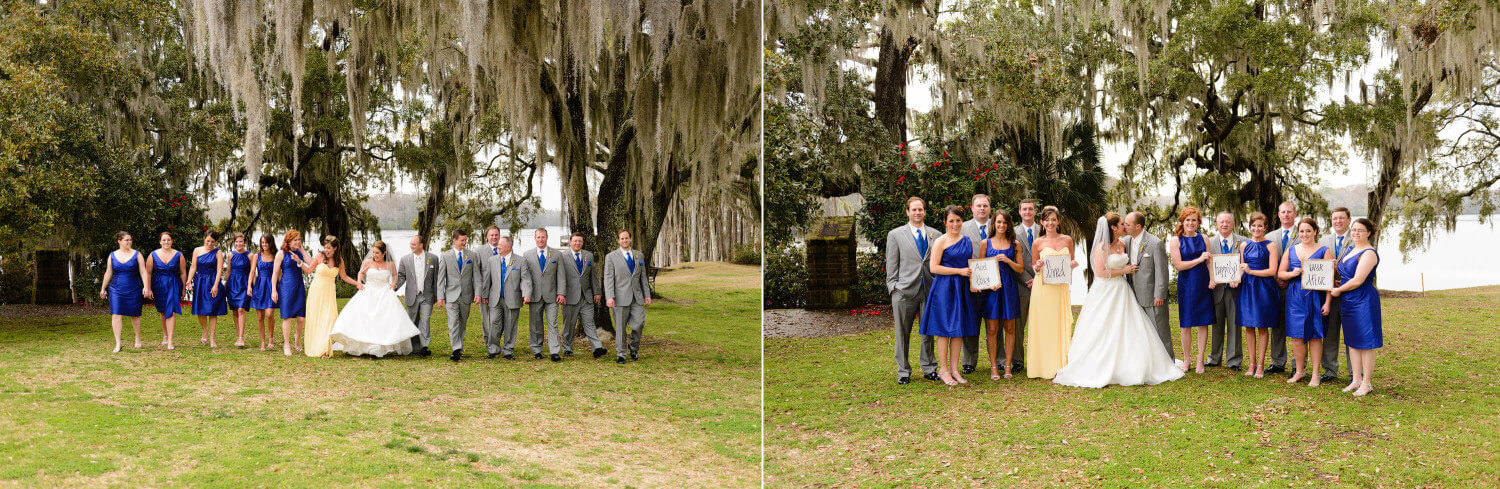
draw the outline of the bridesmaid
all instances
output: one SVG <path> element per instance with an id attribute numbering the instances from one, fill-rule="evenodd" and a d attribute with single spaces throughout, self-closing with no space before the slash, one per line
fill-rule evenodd
<path id="1" fill-rule="evenodd" d="M 132 236 L 121 230 L 115 236 L 119 249 L 111 252 L 102 282 L 99 298 L 108 300 L 115 343 L 113 352 L 118 353 L 121 349 L 121 339 L 124 317 L 130 317 L 134 329 L 135 337 L 134 347 L 139 350 L 142 346 L 140 339 L 141 321 L 140 317 L 144 298 L 153 298 L 152 291 L 144 285 L 149 280 L 148 269 L 141 264 L 139 253 L 132 248 Z"/>
<path id="2" fill-rule="evenodd" d="M 276 287 L 272 291 L 272 301 L 276 303 L 282 319 L 283 347 L 284 355 L 291 357 L 294 345 L 297 352 L 302 350 L 300 337 L 304 326 L 306 302 L 306 294 L 302 278 L 304 273 L 311 270 L 307 263 L 308 257 L 298 230 L 288 230 L 284 236 L 281 251 L 276 254 L 272 280 Z M 294 344 L 291 325 L 294 320 L 298 339 Z"/>
<path id="3" fill-rule="evenodd" d="M 1236 322 L 1245 329 L 1245 338 L 1249 340 L 1251 352 L 1251 364 L 1244 375 L 1264 378 L 1264 359 L 1269 343 L 1269 328 L 1279 324 L 1281 312 L 1278 299 L 1278 290 L 1275 278 L 1280 268 L 1280 251 L 1278 245 L 1265 238 L 1268 224 L 1267 215 L 1255 211 L 1248 218 L 1251 239 L 1241 247 L 1242 262 L 1241 269 L 1244 275 L 1238 290 L 1238 304 L 1236 310 Z"/>
<path id="4" fill-rule="evenodd" d="M 929 252 L 929 268 L 934 276 L 921 317 L 920 334 L 936 337 L 940 379 L 948 386 L 968 383 L 959 375 L 962 337 L 978 335 L 978 326 L 973 319 L 976 315 L 971 299 L 969 279 L 971 272 L 967 264 L 974 252 L 969 238 L 961 234 L 963 224 L 966 220 L 964 207 L 948 206 L 944 211 L 945 233 L 933 243 L 933 252 Z"/>
<path id="5" fill-rule="evenodd" d="M 187 275 L 187 266 L 180 252 L 172 248 L 173 240 L 169 232 L 161 232 L 159 238 L 160 249 L 152 253 L 152 259 L 147 263 L 151 271 L 151 286 L 155 295 L 154 304 L 157 311 L 163 315 L 163 327 L 164 331 L 163 346 L 168 350 L 175 350 L 174 335 L 176 318 L 183 313 L 180 304 L 183 290 Z"/>
<path id="6" fill-rule="evenodd" d="M 260 350 L 264 351 L 274 348 L 274 324 L 271 317 L 272 310 L 276 309 L 276 303 L 272 300 L 274 284 L 273 278 L 276 259 L 276 248 L 274 236 L 265 233 L 260 240 L 258 251 L 253 259 L 254 265 L 250 270 L 248 281 L 251 285 L 246 292 L 249 308 L 257 311 L 257 322 L 261 340 Z"/>
<path id="7" fill-rule="evenodd" d="M 1001 380 L 997 363 L 997 336 L 1002 320 L 1006 334 L 1004 342 L 1004 379 L 1012 378 L 1015 320 L 1020 314 L 1019 298 L 1015 275 L 1025 270 L 1016 255 L 1016 243 L 1014 230 L 1007 212 L 996 212 L 989 228 L 993 234 L 984 241 L 983 257 L 996 257 L 1001 265 L 1000 270 L 1001 285 L 999 290 L 980 291 L 978 308 L 981 316 L 986 320 L 987 345 L 991 367 L 991 380 Z"/>
<path id="8" fill-rule="evenodd" d="M 226 295 L 219 285 L 224 277 L 221 258 L 223 254 L 216 246 L 220 236 L 218 232 L 210 230 L 204 237 L 203 245 L 193 251 L 193 263 L 189 271 L 192 281 L 187 284 L 186 291 L 194 292 L 191 308 L 192 314 L 198 317 L 203 333 L 200 342 L 213 348 L 217 347 L 215 335 L 218 317 L 225 315 L 227 311 Z"/>
<path id="9" fill-rule="evenodd" d="M 311 266 L 314 276 L 307 293 L 306 306 L 306 329 L 304 333 L 305 354 L 310 357 L 329 357 L 331 353 L 331 333 L 338 316 L 335 276 L 361 290 L 365 288 L 363 284 L 347 275 L 339 252 L 340 242 L 337 237 L 329 236 L 324 241 L 324 248 L 314 259 Z"/>
<path id="10" fill-rule="evenodd" d="M 226 299 L 227 303 L 227 309 L 232 312 L 237 332 L 237 338 L 233 346 L 240 347 L 245 347 L 244 332 L 248 302 L 248 290 L 250 286 L 249 278 L 252 266 L 248 246 L 248 238 L 241 232 L 235 232 L 232 239 L 232 250 L 229 255 L 229 270 L 225 285 L 228 291 Z"/>
<path id="11" fill-rule="evenodd" d="M 1373 391 L 1372 376 L 1376 350 L 1383 346 L 1383 336 L 1379 296 L 1374 284 L 1380 259 L 1370 240 L 1376 229 L 1375 224 L 1366 218 L 1358 218 L 1350 227 L 1350 233 L 1355 245 L 1338 264 L 1338 277 L 1352 277 L 1332 290 L 1329 294 L 1340 299 L 1342 330 L 1345 344 L 1350 350 L 1351 375 L 1354 379 L 1343 391 L 1355 390 L 1354 396 L 1363 396 Z"/>
<path id="12" fill-rule="evenodd" d="M 1026 328 L 1027 342 L 1025 349 L 1025 362 L 1028 378 L 1053 379 L 1058 370 L 1068 362 L 1067 354 L 1071 341 L 1072 310 L 1069 284 L 1045 284 L 1039 278 L 1033 285 Z M 1037 257 L 1033 264 L 1034 270 L 1042 271 L 1045 256 L 1067 254 L 1070 258 L 1071 270 L 1078 266 L 1074 252 L 1074 243 L 1071 237 L 1058 232 L 1061 216 L 1055 206 L 1045 206 L 1038 217 L 1042 225 L 1042 230 L 1032 246 L 1032 256 Z"/>
<path id="13" fill-rule="evenodd" d="M 1195 373 L 1204 373 L 1204 363 L 1207 344 L 1208 326 L 1214 323 L 1215 317 L 1209 285 L 1209 272 L 1206 262 L 1211 256 L 1205 252 L 1207 247 L 1203 236 L 1198 232 L 1202 216 L 1197 207 L 1189 206 L 1182 210 L 1168 246 L 1173 266 L 1178 272 L 1179 319 L 1184 362 L 1179 368 L 1186 373 L 1189 361 L 1197 358 Z M 1195 357 L 1189 355 L 1193 329 L 1197 330 L 1198 338 L 1197 349 L 1199 354 Z"/>
<path id="14" fill-rule="evenodd" d="M 1303 260 L 1327 258 L 1328 248 L 1317 244 L 1318 226 L 1315 220 L 1306 217 L 1296 224 L 1298 243 L 1287 250 L 1285 263 L 1278 276 L 1289 283 L 1286 293 L 1286 337 L 1297 339 L 1293 343 L 1293 355 L 1296 367 L 1295 374 L 1286 382 L 1291 383 L 1299 382 L 1308 371 L 1303 367 L 1310 357 L 1312 362 L 1310 386 L 1320 386 L 1322 339 L 1324 335 L 1325 317 L 1329 311 L 1332 299 L 1323 291 L 1303 290 L 1299 278 L 1303 271 L 1302 264 Z"/>

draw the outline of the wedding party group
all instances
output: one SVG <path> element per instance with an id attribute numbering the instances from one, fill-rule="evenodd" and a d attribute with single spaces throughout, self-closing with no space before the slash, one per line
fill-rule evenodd
<path id="1" fill-rule="evenodd" d="M 638 359 L 646 306 L 652 301 L 643 253 L 633 249 L 629 230 L 617 231 L 618 246 L 598 265 L 591 251 L 583 249 L 584 236 L 574 232 L 566 249 L 549 248 L 546 228 L 535 230 L 535 248 L 517 255 L 511 239 L 493 225 L 486 229 L 486 244 L 471 250 L 466 229 L 451 232 L 451 250 L 436 254 L 426 251 L 427 239 L 419 234 L 410 240 L 410 253 L 394 263 L 384 241 L 376 241 L 352 278 L 339 253 L 340 240 L 325 235 L 319 253 L 309 253 L 298 230 L 285 231 L 279 246 L 274 235 L 264 234 L 253 251 L 245 234 L 233 233 L 230 250 L 219 249 L 220 233 L 210 230 L 189 257 L 174 249 L 171 233 L 159 233 L 159 248 L 145 257 L 133 248 L 132 235 L 122 231 L 115 235 L 119 248 L 110 254 L 99 296 L 109 302 L 116 352 L 120 352 L 123 321 L 129 317 L 135 330 L 135 348 L 141 348 L 141 312 L 147 300 L 163 315 L 163 347 L 173 351 L 176 317 L 182 314 L 182 298 L 191 294 L 189 313 L 197 317 L 202 331 L 200 344 L 215 348 L 217 319 L 232 311 L 237 329 L 236 346 L 245 346 L 244 331 L 248 310 L 256 311 L 261 350 L 275 350 L 273 313 L 281 316 L 282 353 L 304 352 L 308 357 L 328 357 L 336 350 L 351 356 L 430 355 L 430 319 L 434 307 L 445 308 L 453 362 L 463 359 L 464 339 L 472 309 L 478 306 L 487 357 L 513 360 L 520 309 L 529 305 L 530 348 L 534 359 L 541 360 L 547 352 L 554 363 L 572 355 L 576 330 L 586 337 L 595 359 L 607 354 L 594 325 L 594 306 L 602 299 L 622 332 L 616 335 L 616 363 Z M 336 280 L 341 280 L 359 289 L 340 310 L 336 295 Z M 405 285 L 404 296 L 395 294 Z"/>
<path id="2" fill-rule="evenodd" d="M 1287 338 L 1291 338 L 1294 372 L 1286 382 L 1315 386 L 1337 379 L 1341 336 L 1352 382 L 1342 390 L 1361 397 L 1371 392 L 1375 350 L 1383 346 L 1379 297 L 1374 284 L 1380 257 L 1370 239 L 1377 229 L 1367 218 L 1352 219 L 1346 207 L 1331 210 L 1332 231 L 1323 237 L 1316 219 L 1298 217 L 1294 202 L 1280 203 L 1274 232 L 1267 216 L 1255 211 L 1241 230 L 1232 211 L 1216 214 L 1212 233 L 1202 229 L 1204 214 L 1192 205 L 1181 210 L 1166 241 L 1145 231 L 1145 216 L 1139 212 L 1099 216 L 1087 258 L 1095 277 L 1074 323 L 1069 282 L 1079 263 L 1073 238 L 1058 231 L 1063 218 L 1056 208 L 1027 199 L 1017 205 L 1018 222 L 1007 212 L 995 209 L 987 195 L 974 195 L 970 207 L 950 206 L 942 210 L 943 232 L 926 225 L 926 201 L 914 195 L 906 202 L 907 223 L 886 234 L 884 270 L 895 323 L 895 359 L 898 384 L 910 384 L 911 368 L 908 358 L 912 327 L 918 325 L 922 376 L 952 386 L 964 384 L 977 367 L 980 329 L 984 325 L 991 380 L 1011 379 L 1015 372 L 1069 386 L 1098 388 L 1108 385 L 1151 385 L 1182 378 L 1193 361 L 1195 374 L 1220 365 L 1256 378 L 1287 371 Z M 1169 267 L 1175 271 L 1181 359 L 1173 350 L 1168 307 Z M 1196 356 L 1189 353 L 1196 333 Z"/>

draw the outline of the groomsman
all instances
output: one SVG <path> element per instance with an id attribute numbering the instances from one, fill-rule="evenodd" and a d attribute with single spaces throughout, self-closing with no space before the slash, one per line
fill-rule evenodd
<path id="1" fill-rule="evenodd" d="M 1297 213 L 1295 202 L 1285 201 L 1278 206 L 1277 216 L 1280 223 L 1280 228 L 1267 234 L 1267 239 L 1279 246 L 1282 253 L 1286 253 L 1287 248 L 1299 242 L 1296 229 Z M 1269 346 L 1270 366 L 1265 369 L 1265 373 L 1284 373 L 1287 358 L 1285 324 L 1279 324 L 1270 328 L 1270 341 Z M 1280 303 L 1285 304 L 1285 292 L 1289 282 L 1278 279 Z"/>
<path id="2" fill-rule="evenodd" d="M 1236 320 L 1238 292 L 1237 286 L 1229 284 L 1214 285 L 1211 294 L 1215 312 L 1215 321 L 1211 329 L 1211 348 L 1207 357 L 1206 367 L 1223 365 L 1235 371 L 1241 370 L 1242 360 L 1242 333 Z M 1210 236 L 1207 242 L 1208 252 L 1218 254 L 1237 253 L 1247 238 L 1233 233 L 1235 222 L 1233 214 L 1226 211 L 1216 215 L 1216 233 Z"/>
<path id="3" fill-rule="evenodd" d="M 899 384 L 909 384 L 911 370 L 908 358 L 911 331 L 917 317 L 922 311 L 932 279 L 927 260 L 928 253 L 934 241 L 940 234 L 937 230 L 924 224 L 925 214 L 925 203 L 920 197 L 910 197 L 906 204 L 908 223 L 890 231 L 885 240 L 885 255 L 886 285 L 891 298 L 893 318 L 895 322 L 895 343 L 894 354 Z M 920 341 L 920 366 L 926 379 L 937 381 L 938 377 L 933 338 L 922 334 Z"/>
<path id="4" fill-rule="evenodd" d="M 1324 331 L 1322 359 L 1321 363 L 1323 370 L 1320 378 L 1320 382 L 1329 382 L 1337 379 L 1341 327 L 1340 300 L 1330 300 L 1329 314 L 1324 320 Z M 1320 239 L 1320 245 L 1325 246 L 1336 260 L 1342 260 L 1353 247 L 1352 237 L 1349 233 L 1351 218 L 1349 210 L 1345 207 L 1336 207 L 1331 212 L 1332 232 Z M 1345 357 L 1348 358 L 1348 348 L 1344 347 Z"/>
<path id="5" fill-rule="evenodd" d="M 488 258 L 497 254 L 501 232 L 497 225 L 491 224 L 486 228 L 485 235 L 485 239 L 486 243 L 475 250 L 476 254 L 479 258 L 477 261 L 478 273 L 482 276 L 489 262 Z M 486 341 L 487 345 L 489 341 L 489 330 L 491 322 L 489 315 L 489 307 L 479 306 L 482 326 L 485 332 Z M 489 354 L 489 358 L 493 358 L 494 354 L 492 350 Z"/>
<path id="6" fill-rule="evenodd" d="M 1019 308 L 1019 316 L 1015 323 L 1015 345 L 1012 369 L 1018 373 L 1024 366 L 1022 361 L 1025 357 L 1026 329 L 1029 316 L 1029 306 L 1035 274 L 1032 252 L 1033 243 L 1040 236 L 1042 229 L 1035 219 L 1039 207 L 1037 199 L 1024 199 L 1019 203 L 1018 211 L 1021 218 L 1020 223 L 1016 228 L 1016 236 L 1021 245 L 1019 252 L 1022 260 L 1023 271 L 1017 278 L 1024 286 L 1018 288 Z"/>
<path id="7" fill-rule="evenodd" d="M 457 362 L 461 359 L 465 332 L 472 305 L 478 303 L 479 299 L 475 294 L 480 276 L 477 269 L 478 255 L 466 248 L 468 232 L 461 229 L 453 232 L 453 249 L 443 254 L 440 260 L 441 268 L 436 286 L 439 295 L 437 305 L 446 308 L 452 353 L 450 359 Z"/>
<path id="8" fill-rule="evenodd" d="M 439 258 L 425 251 L 425 236 L 417 235 L 410 240 L 410 253 L 399 261 L 397 279 L 392 285 L 393 290 L 399 289 L 403 284 L 407 286 L 403 300 L 410 319 L 419 328 L 420 334 L 412 338 L 413 353 L 425 357 L 430 355 L 430 318 L 438 289 L 437 280 L 439 276 Z"/>
<path id="9" fill-rule="evenodd" d="M 603 285 L 607 306 L 612 310 L 616 331 L 617 357 L 615 362 L 623 365 L 626 361 L 627 347 L 630 360 L 638 360 L 638 352 L 644 325 L 644 307 L 652 304 L 651 291 L 646 271 L 647 265 L 642 254 L 631 248 L 632 238 L 629 231 L 622 229 L 617 232 L 619 247 L 606 256 Z"/>
<path id="10" fill-rule="evenodd" d="M 543 359 L 542 350 L 544 337 L 552 361 L 556 362 L 561 361 L 559 346 L 557 340 L 557 313 L 558 281 L 557 272 L 558 266 L 557 251 L 547 247 L 548 235 L 545 228 L 537 228 L 534 233 L 536 247 L 523 255 L 529 286 L 523 288 L 523 299 L 529 306 L 531 348 L 535 359 Z"/>
<path id="11" fill-rule="evenodd" d="M 975 194 L 970 202 L 974 218 L 962 224 L 961 235 L 968 237 L 978 256 L 984 256 L 983 246 L 991 231 L 990 226 L 992 225 L 991 204 L 989 197 L 984 194 Z M 963 337 L 962 371 L 965 375 L 974 372 L 978 356 L 979 335 Z M 976 331 L 983 331 L 983 320 L 979 315 L 980 308 L 976 307 L 974 321 L 982 326 Z M 982 293 L 971 293 L 972 299 L 975 304 Z"/>
<path id="12" fill-rule="evenodd" d="M 1137 302 L 1151 319 L 1160 340 L 1170 356 L 1175 359 L 1175 355 L 1169 323 L 1170 309 L 1166 306 L 1167 288 L 1170 278 L 1167 269 L 1170 258 L 1161 239 L 1144 230 L 1144 216 L 1139 212 L 1133 212 L 1127 214 L 1124 219 L 1125 230 L 1127 234 L 1122 240 L 1126 247 L 1131 265 L 1138 267 L 1137 272 L 1125 275 Z"/>
<path id="13" fill-rule="evenodd" d="M 565 251 L 562 269 L 558 274 L 558 302 L 561 306 L 562 333 L 560 339 L 563 356 L 572 356 L 575 326 L 581 329 L 593 349 L 593 358 L 598 358 L 607 353 L 595 331 L 594 314 L 594 305 L 600 300 L 600 293 L 596 278 L 594 258 L 591 252 L 583 249 L 584 239 L 583 234 L 573 233 L 569 241 L 569 250 Z"/>
<path id="14" fill-rule="evenodd" d="M 480 296 L 491 322 L 484 323 L 485 338 L 489 359 L 501 354 L 506 360 L 514 360 L 514 347 L 520 308 L 523 304 L 523 290 L 528 288 L 529 280 L 519 256 L 512 254 L 512 240 L 508 236 L 497 239 L 496 253 L 486 258 L 479 290 Z"/>

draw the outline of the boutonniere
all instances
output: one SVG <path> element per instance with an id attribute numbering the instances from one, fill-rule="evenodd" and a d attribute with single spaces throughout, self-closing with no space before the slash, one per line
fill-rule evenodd
<path id="1" fill-rule="evenodd" d="M 1147 258 L 1151 258 L 1149 257 L 1153 256 L 1148 253 L 1143 253 L 1141 256 L 1142 259 Z"/>

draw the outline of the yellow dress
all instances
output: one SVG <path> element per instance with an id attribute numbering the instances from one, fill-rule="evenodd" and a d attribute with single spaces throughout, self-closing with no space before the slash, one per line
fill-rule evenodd
<path id="1" fill-rule="evenodd" d="M 1025 368 L 1028 377 L 1050 379 L 1067 363 L 1071 337 L 1072 320 L 1070 286 L 1066 284 L 1043 284 L 1039 275 L 1033 285 L 1026 328 Z M 1069 251 L 1050 248 L 1043 248 L 1040 256 L 1055 255 L 1068 255 Z"/>
<path id="2" fill-rule="evenodd" d="M 307 295 L 305 329 L 303 338 L 305 354 L 310 357 L 321 357 L 331 352 L 330 334 L 338 316 L 335 280 L 338 275 L 338 269 L 320 263 L 315 270 Z"/>

